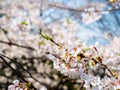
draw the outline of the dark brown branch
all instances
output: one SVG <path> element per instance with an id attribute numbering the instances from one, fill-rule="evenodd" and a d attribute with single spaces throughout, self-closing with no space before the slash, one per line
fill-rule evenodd
<path id="1" fill-rule="evenodd" d="M 88 8 L 86 7 L 82 7 L 77 9 L 68 7 L 62 6 L 51 4 L 48 5 L 51 7 L 52 7 L 65 10 L 78 12 L 85 12 L 84 9 L 84 8 Z M 115 11 L 120 10 L 120 8 L 111 8 L 113 9 L 101 10 L 95 10 L 95 12 L 100 12 L 111 11 Z"/>
<path id="2" fill-rule="evenodd" d="M 56 58 L 60 59 L 61 60 L 66 61 L 63 59 L 59 56 L 55 54 L 48 52 L 46 52 L 46 54 L 50 54 Z"/>
<path id="3" fill-rule="evenodd" d="M 50 41 L 53 42 L 53 43 L 61 48 L 62 48 L 62 46 L 54 41 L 52 38 Z"/>
<path id="4" fill-rule="evenodd" d="M 72 11 L 79 12 L 83 12 L 83 9 L 76 9 L 68 7 L 61 6 L 50 4 L 49 3 L 49 7 L 54 7 L 55 8 L 67 10 Z"/>
<path id="5" fill-rule="evenodd" d="M 107 67 L 108 66 L 104 64 L 93 58 L 90 59 L 94 61 L 97 63 L 98 63 L 103 66 L 109 71 L 112 76 L 114 76 L 114 75 L 111 70 Z"/>
<path id="6" fill-rule="evenodd" d="M 18 77 L 19 78 L 23 80 L 24 82 L 28 83 L 28 81 L 24 79 L 23 75 L 18 71 L 17 71 L 11 66 L 9 64 L 2 56 L 0 56 L 1 60 L 14 72 Z M 37 90 L 32 84 L 31 88 L 34 88 L 32 89 Z"/>
<path id="7" fill-rule="evenodd" d="M 6 37 L 9 41 L 10 43 L 11 41 L 7 34 L 7 30 L 6 30 L 0 26 L 1 31 L 2 30 Z"/>
<path id="8" fill-rule="evenodd" d="M 2 56 L 14 62 L 21 67 L 21 69 L 27 73 L 30 77 L 41 85 L 43 85 L 47 87 L 49 90 L 50 88 L 50 86 L 43 82 L 41 82 L 38 80 L 26 69 L 19 63 L 15 60 L 10 58 L 5 55 L 0 53 L 0 56 Z M 38 56 L 38 58 L 39 58 L 39 57 Z"/>
<path id="9" fill-rule="evenodd" d="M 19 47 L 28 49 L 32 50 L 36 50 L 35 49 L 29 46 L 20 45 L 16 43 L 10 42 L 8 42 L 0 40 L 0 43 L 7 44 L 11 46 L 11 45 Z"/>

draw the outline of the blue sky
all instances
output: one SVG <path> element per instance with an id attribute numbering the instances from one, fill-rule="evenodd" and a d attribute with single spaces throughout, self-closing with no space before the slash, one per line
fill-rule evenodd
<path id="1" fill-rule="evenodd" d="M 107 14 L 102 15 L 102 18 L 99 20 L 88 25 L 87 25 L 81 21 L 81 20 L 78 16 L 77 18 L 74 16 L 76 13 L 77 12 L 73 12 L 74 15 L 72 17 L 71 15 L 68 11 L 60 9 L 51 8 L 43 12 L 43 18 L 45 21 L 45 23 L 50 23 L 55 20 L 58 20 L 64 18 L 69 18 L 73 20 L 73 21 L 77 21 L 80 25 L 81 26 L 77 29 L 77 33 L 76 35 L 83 41 L 90 44 L 94 44 L 97 41 L 99 41 L 99 43 L 104 45 L 109 43 L 109 41 L 104 35 L 105 32 L 110 32 L 114 37 L 116 36 L 120 36 L 120 11 L 114 11 L 110 12 Z M 75 8 L 82 6 L 84 6 L 86 4 L 86 0 L 51 0 L 51 3 L 56 2 L 62 3 L 63 4 L 68 7 Z M 90 0 L 93 2 L 97 2 L 99 1 L 101 3 L 106 3 L 107 0 Z M 77 14 L 79 13 L 80 14 L 78 11 Z"/>

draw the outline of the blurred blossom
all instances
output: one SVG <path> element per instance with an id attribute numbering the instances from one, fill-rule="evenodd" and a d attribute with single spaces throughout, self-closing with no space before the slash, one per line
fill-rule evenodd
<path id="1" fill-rule="evenodd" d="M 44 86 L 42 86 L 40 90 L 49 90 Z"/>
<path id="2" fill-rule="evenodd" d="M 14 80 L 13 83 L 15 86 L 18 86 L 20 82 L 19 80 Z"/>
<path id="3" fill-rule="evenodd" d="M 8 88 L 8 90 L 15 90 L 15 85 L 9 85 Z"/>

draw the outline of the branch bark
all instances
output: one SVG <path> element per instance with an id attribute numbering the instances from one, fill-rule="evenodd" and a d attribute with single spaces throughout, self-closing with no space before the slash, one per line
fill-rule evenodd
<path id="1" fill-rule="evenodd" d="M 23 48 L 32 50 L 36 50 L 35 49 L 29 46 L 20 45 L 16 43 L 10 42 L 8 42 L 0 40 L 0 43 L 6 44 L 11 46 L 11 45 Z"/>

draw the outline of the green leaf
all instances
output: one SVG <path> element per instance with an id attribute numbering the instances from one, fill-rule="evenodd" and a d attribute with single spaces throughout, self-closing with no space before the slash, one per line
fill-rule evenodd
<path id="1" fill-rule="evenodd" d="M 80 61 L 82 60 L 82 57 L 81 56 L 77 56 L 77 60 Z"/>
<path id="2" fill-rule="evenodd" d="M 93 61 L 91 62 L 91 66 L 95 66 L 96 63 Z"/>
<path id="3" fill-rule="evenodd" d="M 86 52 L 90 50 L 90 48 L 86 48 L 82 51 L 85 52 Z"/>
<path id="4" fill-rule="evenodd" d="M 28 25 L 26 21 L 22 21 L 21 24 L 24 25 Z"/>
<path id="5" fill-rule="evenodd" d="M 80 51 L 77 55 L 77 60 L 80 61 L 82 60 L 83 56 L 83 55 Z"/>
<path id="6" fill-rule="evenodd" d="M 31 87 L 31 83 L 29 82 L 26 84 L 27 88 L 30 88 Z"/>
<path id="7" fill-rule="evenodd" d="M 41 32 L 41 36 L 46 39 L 49 40 L 53 39 L 52 38 L 52 37 L 47 35 L 45 32 Z"/>
<path id="8" fill-rule="evenodd" d="M 102 62 L 102 60 L 100 56 L 97 56 L 96 59 L 97 61 Z"/>
<path id="9" fill-rule="evenodd" d="M 46 45 L 46 43 L 41 41 L 42 42 L 38 42 L 38 46 L 45 45 Z"/>
<path id="10" fill-rule="evenodd" d="M 67 24 L 71 24 L 71 22 L 69 18 L 67 19 L 66 20 Z"/>

